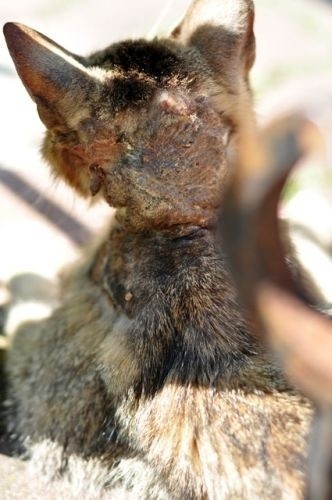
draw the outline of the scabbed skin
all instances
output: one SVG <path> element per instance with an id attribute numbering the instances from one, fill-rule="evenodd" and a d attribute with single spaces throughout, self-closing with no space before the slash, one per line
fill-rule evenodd
<path id="1" fill-rule="evenodd" d="M 251 133 L 254 123 L 248 74 L 254 60 L 253 5 L 250 0 L 197 0 L 168 39 L 125 41 L 85 58 L 71 54 L 44 36 L 24 26 L 10 23 L 5 26 L 5 36 L 18 72 L 47 128 L 42 150 L 55 175 L 63 177 L 81 196 L 100 196 L 116 209 L 116 218 L 106 236 L 63 281 L 58 309 L 46 320 L 21 326 L 13 339 L 8 361 L 10 429 L 20 437 L 35 473 L 52 483 L 59 497 L 179 499 L 299 498 L 303 496 L 308 428 L 311 417 L 310 404 L 288 385 L 269 354 L 251 335 L 244 320 L 222 250 L 222 242 L 216 231 L 216 217 L 222 206 L 222 194 L 229 175 L 229 158 L 241 127 Z"/>

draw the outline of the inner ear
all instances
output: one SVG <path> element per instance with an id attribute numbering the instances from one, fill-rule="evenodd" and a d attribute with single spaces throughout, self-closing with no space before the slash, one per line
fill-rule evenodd
<path id="1" fill-rule="evenodd" d="M 180 25 L 176 27 L 171 36 L 181 43 L 194 46 L 198 49 L 213 71 L 216 77 L 222 77 L 234 91 L 241 81 L 248 79 L 248 73 L 255 59 L 255 39 L 253 31 L 254 17 L 254 5 L 252 0 L 197 0 L 193 2 Z"/>
<path id="2" fill-rule="evenodd" d="M 9 51 L 12 57 L 18 73 L 28 92 L 37 105 L 40 116 L 45 125 L 50 128 L 64 123 L 71 114 L 82 107 L 87 100 L 87 96 L 93 94 L 97 84 L 96 79 L 79 61 L 77 56 L 73 55 L 45 36 L 23 25 L 14 23 L 7 23 L 4 27 L 4 32 Z"/>

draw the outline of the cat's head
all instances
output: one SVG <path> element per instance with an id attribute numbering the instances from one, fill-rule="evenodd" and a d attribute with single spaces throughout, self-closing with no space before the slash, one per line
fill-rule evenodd
<path id="1" fill-rule="evenodd" d="M 252 0 L 195 0 L 181 23 L 168 38 L 149 41 L 141 40 L 120 42 L 88 57 L 81 57 L 72 54 L 41 34 L 20 24 L 7 23 L 4 28 L 5 37 L 18 73 L 30 95 L 37 105 L 39 115 L 48 130 L 41 150 L 54 171 L 84 196 L 102 195 L 109 204 L 119 209 L 119 216 L 136 228 L 165 227 L 181 224 L 207 225 L 213 222 L 227 173 L 227 152 L 231 138 L 243 123 L 250 124 L 253 116 L 248 78 L 248 73 L 254 60 L 255 46 L 253 31 L 254 10 Z"/>

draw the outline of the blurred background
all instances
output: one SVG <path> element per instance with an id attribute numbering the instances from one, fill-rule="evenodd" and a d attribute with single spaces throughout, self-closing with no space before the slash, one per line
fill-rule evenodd
<path id="1" fill-rule="evenodd" d="M 282 215 L 292 220 L 299 252 L 322 285 L 327 301 L 332 302 L 332 267 L 330 258 L 332 245 L 332 2 L 316 0 L 256 0 L 257 61 L 252 76 L 258 120 L 262 125 L 284 114 L 301 108 L 317 125 L 325 141 L 325 152 L 307 159 L 300 165 L 287 186 L 281 211 Z M 1 230 L 0 287 L 0 303 L 8 300 L 7 284 L 13 277 L 28 273 L 36 273 L 47 280 L 52 279 L 63 265 L 76 258 L 81 248 L 104 223 L 111 210 L 103 204 L 91 207 L 58 182 L 53 181 L 40 157 L 39 148 L 44 131 L 33 104 L 16 74 L 3 38 L 0 41 L 0 221 Z M 18 21 L 37 29 L 73 52 L 86 54 L 120 39 L 166 33 L 179 21 L 191 0 L 120 0 L 0 0 L 0 22 Z"/>

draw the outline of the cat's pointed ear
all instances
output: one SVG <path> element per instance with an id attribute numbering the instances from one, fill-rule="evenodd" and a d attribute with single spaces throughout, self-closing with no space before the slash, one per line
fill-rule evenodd
<path id="1" fill-rule="evenodd" d="M 217 77 L 225 79 L 232 87 L 239 83 L 239 79 L 247 80 L 249 71 L 255 59 L 255 39 L 253 31 L 254 15 L 254 6 L 252 0 L 195 0 L 190 7 L 180 25 L 173 31 L 172 36 L 181 43 L 194 46 L 198 49 Z"/>
<path id="2" fill-rule="evenodd" d="M 65 124 L 70 114 L 74 114 L 87 98 L 88 93 L 96 84 L 95 79 L 79 61 L 76 57 L 43 35 L 23 25 L 16 23 L 7 23 L 4 27 L 4 33 L 9 50 L 19 75 L 30 95 L 37 105 L 40 116 L 45 125 L 50 128 Z"/>

